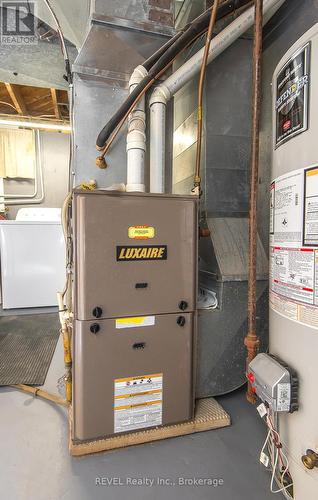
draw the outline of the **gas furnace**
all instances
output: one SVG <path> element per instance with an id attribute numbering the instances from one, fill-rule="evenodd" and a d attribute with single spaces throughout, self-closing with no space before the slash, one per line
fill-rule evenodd
<path id="1" fill-rule="evenodd" d="M 194 405 L 194 362 L 196 319 L 197 268 L 197 200 L 194 196 L 160 195 L 137 193 L 124 193 L 101 190 L 91 191 L 75 190 L 73 200 L 73 225 L 75 272 L 74 280 L 73 367 L 73 439 L 84 440 L 185 421 L 192 418 Z"/>

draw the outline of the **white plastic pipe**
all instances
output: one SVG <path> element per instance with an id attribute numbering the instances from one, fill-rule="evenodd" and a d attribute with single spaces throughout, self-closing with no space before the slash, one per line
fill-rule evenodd
<path id="1" fill-rule="evenodd" d="M 150 129 L 150 191 L 154 193 L 163 193 L 165 180 L 165 154 L 164 156 L 166 126 L 165 121 L 165 110 L 167 103 L 175 93 L 179 90 L 200 71 L 204 51 L 204 47 L 195 54 L 175 72 L 154 90 L 149 101 L 151 118 Z M 252 26 L 254 21 L 254 6 L 252 6 L 236 19 L 220 33 L 212 39 L 209 52 L 208 64 L 219 55 Z M 264 0 L 263 8 L 264 14 L 273 15 L 284 2 L 284 0 Z"/>
<path id="2" fill-rule="evenodd" d="M 146 141 L 146 136 L 145 131 L 146 127 L 145 114 L 145 101 L 144 96 L 138 103 L 130 114 L 128 120 L 128 124 L 127 145 L 126 149 L 127 153 L 127 180 L 126 191 L 132 192 L 130 191 L 145 192 L 145 182 L 144 178 L 145 174 L 145 163 Z M 134 71 L 130 79 L 129 86 L 130 94 L 134 89 L 145 76 L 147 76 L 147 70 L 142 66 L 138 66 Z"/>
<path id="3" fill-rule="evenodd" d="M 165 181 L 164 168 L 158 168 L 157 164 L 161 165 L 165 165 L 165 134 L 166 112 L 166 106 L 156 102 L 150 107 L 150 123 L 152 138 L 150 145 L 150 192 L 164 193 L 165 189 Z"/>

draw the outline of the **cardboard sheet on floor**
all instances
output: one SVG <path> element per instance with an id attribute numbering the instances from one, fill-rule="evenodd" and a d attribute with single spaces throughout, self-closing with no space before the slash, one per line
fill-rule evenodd
<path id="1" fill-rule="evenodd" d="M 71 456 L 81 456 L 115 449 L 180 436 L 205 431 L 228 426 L 231 424 L 230 417 L 214 398 L 207 398 L 205 399 L 197 400 L 194 419 L 188 422 L 135 432 L 87 442 L 74 442 L 70 436 L 69 447 Z M 70 427 L 72 428 L 71 410 L 70 412 Z"/>

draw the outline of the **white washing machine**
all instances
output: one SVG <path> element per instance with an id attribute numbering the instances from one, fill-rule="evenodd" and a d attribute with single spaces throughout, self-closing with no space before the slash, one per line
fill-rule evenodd
<path id="1" fill-rule="evenodd" d="M 15 220 L 0 221 L 0 247 L 1 269 L 2 303 L 3 309 L 26 308 L 49 306 L 57 306 L 57 292 L 63 289 L 65 281 L 65 245 L 61 222 L 61 209 L 52 208 L 38 208 L 20 208 Z"/>

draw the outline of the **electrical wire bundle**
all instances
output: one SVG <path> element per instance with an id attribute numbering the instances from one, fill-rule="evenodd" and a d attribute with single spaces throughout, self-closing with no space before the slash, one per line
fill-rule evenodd
<path id="1" fill-rule="evenodd" d="M 272 472 L 271 476 L 270 489 L 271 493 L 284 493 L 286 497 L 292 499 L 293 497 L 292 491 L 293 485 L 292 478 L 289 471 L 289 461 L 283 450 L 283 446 L 281 442 L 280 434 L 275 427 L 268 408 L 266 408 L 265 420 L 268 430 L 266 438 L 260 454 L 260 460 L 266 468 L 270 468 Z M 274 489 L 274 480 L 279 485 L 279 489 Z"/>
<path id="2" fill-rule="evenodd" d="M 69 55 L 68 52 L 66 41 L 64 36 L 58 19 L 51 5 L 49 0 L 44 0 L 44 2 L 52 16 L 54 20 L 56 27 L 57 32 L 60 40 L 62 54 L 64 59 L 66 74 L 64 77 L 67 82 L 68 82 L 70 86 L 72 83 L 72 75 Z"/>

